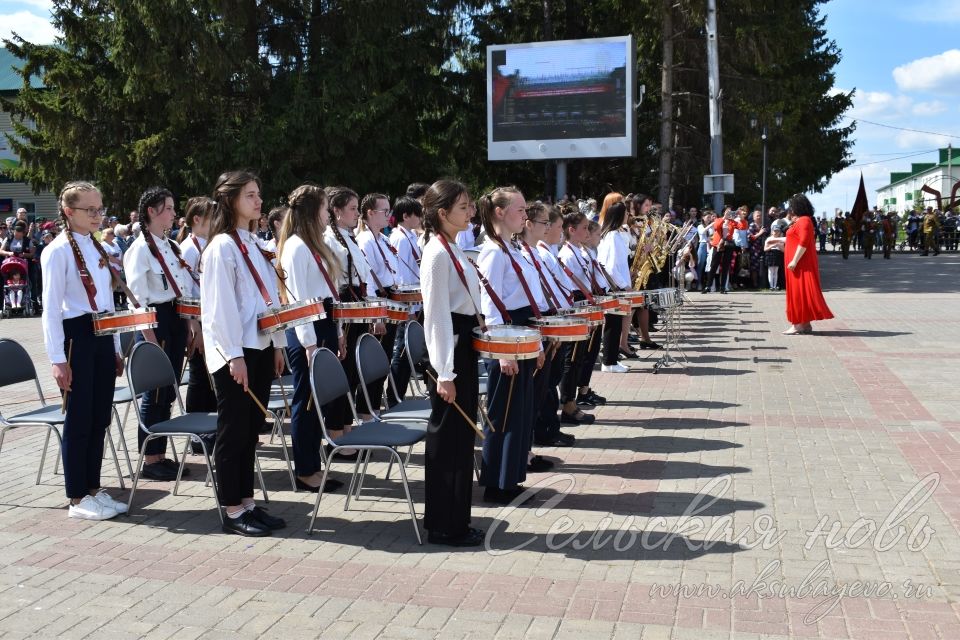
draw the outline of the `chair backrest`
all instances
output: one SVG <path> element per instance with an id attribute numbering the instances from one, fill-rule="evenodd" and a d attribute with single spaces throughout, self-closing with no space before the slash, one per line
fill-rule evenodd
<path id="1" fill-rule="evenodd" d="M 418 321 L 412 321 L 407 324 L 405 338 L 407 351 L 414 364 L 420 364 L 428 359 L 428 354 L 425 339 L 424 328 Z"/>
<path id="2" fill-rule="evenodd" d="M 130 354 L 134 345 L 137 332 L 131 331 L 119 334 L 119 338 L 122 357 L 127 358 Z"/>
<path id="3" fill-rule="evenodd" d="M 349 394 L 349 384 L 340 360 L 328 348 L 320 348 L 315 351 L 310 366 L 310 380 L 314 401 L 319 408 L 338 398 Z"/>
<path id="4" fill-rule="evenodd" d="M 0 370 L 0 387 L 32 380 L 37 380 L 36 370 L 30 357 L 24 347 L 13 339 L 0 339 L 0 363 L 4 363 Z"/>
<path id="5" fill-rule="evenodd" d="M 365 384 L 385 378 L 390 372 L 390 363 L 381 343 L 372 334 L 366 333 L 360 336 L 356 348 L 356 361 L 361 384 Z"/>
<path id="6" fill-rule="evenodd" d="M 167 355 L 158 345 L 145 341 L 136 344 L 132 350 L 127 365 L 127 372 L 128 384 L 134 396 L 139 396 L 144 393 L 166 387 L 177 385 L 176 375 Z"/>

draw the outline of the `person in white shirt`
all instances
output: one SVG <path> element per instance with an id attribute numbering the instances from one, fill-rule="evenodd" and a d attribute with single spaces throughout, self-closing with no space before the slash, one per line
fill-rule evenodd
<path id="1" fill-rule="evenodd" d="M 330 214 L 330 222 L 324 234 L 324 241 L 337 258 L 340 275 L 338 282 L 340 299 L 344 302 L 362 302 L 377 288 L 372 280 L 370 268 L 353 234 L 359 219 L 359 198 L 356 192 L 346 187 L 326 187 L 328 210 Z M 359 337 L 370 328 L 371 334 L 382 335 L 385 331 L 385 323 L 379 322 L 370 325 L 355 323 L 344 326 L 346 356 L 342 361 L 350 388 L 357 391 L 359 382 L 354 354 Z M 348 432 L 353 421 L 353 416 L 347 403 L 343 401 L 340 405 L 340 416 L 331 408 L 330 419 L 333 425 L 343 425 L 344 432 Z M 358 455 L 355 451 L 340 449 L 335 457 L 352 461 Z M 354 398 L 359 398 L 363 394 L 354 392 Z M 361 404 L 359 400 L 357 407 L 360 414 Z"/>
<path id="2" fill-rule="evenodd" d="M 597 250 L 597 260 L 602 267 L 605 277 L 609 279 L 611 287 L 616 290 L 629 290 L 631 286 L 628 248 L 623 236 L 618 232 L 625 216 L 625 208 L 622 203 L 616 203 L 608 209 L 600 232 L 601 237 Z M 621 335 L 623 316 L 615 314 L 606 314 L 602 335 L 603 359 L 601 370 L 605 372 L 622 373 L 629 371 L 629 367 L 619 364 L 617 358 L 621 343 Z"/>
<path id="3" fill-rule="evenodd" d="M 485 430 L 480 484 L 485 487 L 484 500 L 508 505 L 525 490 L 518 485 L 526 479 L 529 450 L 535 416 L 535 406 L 533 394 L 533 372 L 543 365 L 544 355 L 542 349 L 536 360 L 485 360 L 488 377 L 488 411 L 494 428 Z M 526 326 L 545 304 L 535 268 L 524 259 L 510 239 L 524 229 L 526 202 L 521 192 L 513 187 L 500 187 L 481 198 L 478 204 L 479 214 L 487 235 L 477 260 L 477 266 L 490 285 L 481 294 L 482 310 L 488 326 L 503 324 Z M 513 389 L 512 398 L 507 391 Z"/>
<path id="4" fill-rule="evenodd" d="M 417 232 L 421 227 L 423 212 L 422 204 L 416 199 L 406 196 L 402 196 L 394 202 L 394 214 L 397 224 L 390 237 L 390 242 L 396 253 L 399 266 L 399 281 L 401 285 L 420 287 L 420 267 L 422 250 L 418 244 Z M 391 370 L 399 397 L 394 399 L 392 389 L 388 389 L 387 401 L 391 406 L 402 400 L 406 393 L 411 375 L 409 360 L 406 356 L 405 347 L 406 322 L 398 326 L 392 355 Z M 422 320 L 422 305 L 411 305 L 411 310 Z"/>
<path id="5" fill-rule="evenodd" d="M 124 255 L 124 267 L 128 286 L 140 306 L 153 308 L 157 315 L 157 328 L 142 330 L 142 338 L 160 346 L 167 355 L 179 380 L 181 375 L 188 338 L 191 331 L 197 332 L 194 321 L 189 324 L 176 313 L 175 304 L 177 298 L 188 296 L 192 290 L 194 274 L 187 268 L 179 253 L 179 247 L 167 236 L 175 218 L 174 198 L 171 192 L 161 187 L 151 187 L 141 195 L 138 207 L 139 217 L 143 230 Z M 156 438 L 147 443 L 141 477 L 165 482 L 175 479 L 178 466 L 174 461 L 165 457 L 166 438 Z M 173 388 L 169 387 L 144 396 L 139 406 L 143 424 L 147 427 L 170 418 L 172 405 L 176 396 Z M 141 448 L 147 435 L 142 429 L 138 429 L 138 440 Z M 136 306 L 131 299 L 130 308 Z"/>
<path id="6" fill-rule="evenodd" d="M 394 288 L 399 284 L 399 261 L 384 232 L 390 217 L 390 203 L 386 195 L 375 193 L 364 195 L 360 205 L 359 232 L 357 236 L 357 242 L 370 267 L 371 275 L 376 287 L 376 296 L 389 299 Z M 358 409 L 360 413 L 371 414 L 380 410 L 386 378 L 369 382 L 367 388 L 372 406 L 368 407 L 362 392 L 358 398 Z M 380 342 L 388 358 L 393 356 L 398 324 L 390 323 L 385 325 Z"/>
<path id="7" fill-rule="evenodd" d="M 108 227 L 103 231 L 101 245 L 106 253 L 109 257 L 109 266 L 115 272 L 118 277 L 122 277 L 123 264 L 122 259 L 123 253 L 122 249 L 117 241 L 114 229 Z M 114 301 L 115 307 L 120 308 L 123 303 L 124 293 L 119 289 L 114 289 Z"/>
<path id="8" fill-rule="evenodd" d="M 257 315 L 280 305 L 276 273 L 251 231 L 259 218 L 262 203 L 259 178 L 247 171 L 230 171 L 219 176 L 214 190 L 215 210 L 212 216 L 209 241 L 203 252 L 200 291 L 205 360 L 212 377 L 217 398 L 218 427 L 214 454 L 216 465 L 218 494 L 226 512 L 223 531 L 239 535 L 261 537 L 286 526 L 283 520 L 269 514 L 254 502 L 255 460 L 258 434 L 265 418 L 250 394 L 266 405 L 273 379 L 282 373 L 284 367 L 283 348 L 287 345 L 284 332 L 265 334 L 258 331 Z"/>
<path id="9" fill-rule="evenodd" d="M 480 288 L 477 273 L 455 242 L 457 233 L 467 227 L 475 209 L 465 185 L 449 180 L 441 180 L 430 186 L 424 197 L 424 245 L 421 264 L 424 305 L 424 333 L 432 372 L 426 378 L 432 409 L 426 441 L 425 468 L 425 501 L 424 522 L 430 543 L 464 547 L 481 545 L 485 533 L 470 526 L 473 477 L 473 451 L 476 438 L 473 428 L 451 404 L 456 403 L 468 417 L 478 415 L 478 385 L 477 354 L 472 345 L 473 330 L 479 326 Z"/>
<path id="10" fill-rule="evenodd" d="M 185 399 L 185 408 L 188 413 L 197 412 L 216 412 L 216 397 L 211 385 L 203 354 L 203 338 L 199 322 L 189 324 L 190 332 L 187 349 L 189 377 Z M 207 196 L 199 196 L 188 199 L 185 210 L 186 224 L 191 233 L 185 235 L 179 246 L 183 260 L 194 274 L 199 274 L 200 259 L 208 237 L 212 215 L 215 208 L 215 202 Z M 199 281 L 191 278 L 189 298 L 199 302 L 200 296 Z M 202 449 L 195 443 L 194 453 L 202 453 Z"/>
<path id="11" fill-rule="evenodd" d="M 342 486 L 342 481 L 328 477 L 325 485 L 321 485 L 323 478 L 321 463 L 322 432 L 317 411 L 310 400 L 310 365 L 314 353 L 321 348 L 326 348 L 344 358 L 343 332 L 333 317 L 334 302 L 340 300 L 335 283 L 339 275 L 339 266 L 336 258 L 323 239 L 328 217 L 326 195 L 321 188 L 313 185 L 303 185 L 291 192 L 278 239 L 278 261 L 286 278 L 286 286 L 291 297 L 298 301 L 321 299 L 326 314 L 324 318 L 286 330 L 287 353 L 294 382 L 291 406 L 291 426 L 297 489 L 310 492 L 333 491 Z M 327 421 L 333 439 L 342 436 L 344 426 Z M 326 418 L 331 413 L 329 405 L 321 408 Z M 343 410 L 336 404 L 334 413 L 342 415 Z"/>
<path id="12" fill-rule="evenodd" d="M 702 288 L 706 282 L 705 278 L 709 267 L 709 258 L 712 254 L 711 251 L 710 240 L 713 233 L 713 229 L 712 224 L 715 219 L 715 214 L 708 210 L 703 212 L 702 222 L 696 229 L 698 241 L 697 258 L 697 278 L 698 286 Z"/>
<path id="13" fill-rule="evenodd" d="M 46 351 L 52 365 L 53 378 L 67 396 L 62 434 L 62 458 L 66 494 L 70 501 L 69 517 L 93 520 L 106 520 L 126 511 L 126 505 L 113 499 L 101 486 L 100 475 L 106 431 L 110 423 L 115 380 L 124 371 L 119 352 L 119 337 L 94 335 L 93 314 L 113 311 L 112 278 L 107 255 L 92 235 L 104 213 L 101 194 L 94 185 L 84 182 L 70 182 L 64 188 L 59 197 L 60 215 L 65 230 L 44 249 L 41 255 L 42 275 L 42 324 Z M 89 271 L 90 279 L 85 283 L 80 277 L 80 271 Z"/>

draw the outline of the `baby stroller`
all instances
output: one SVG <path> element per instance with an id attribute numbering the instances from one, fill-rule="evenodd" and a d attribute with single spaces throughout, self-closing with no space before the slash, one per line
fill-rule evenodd
<path id="1" fill-rule="evenodd" d="M 33 316 L 34 312 L 29 282 L 28 263 L 24 258 L 14 256 L 4 259 L 0 266 L 0 276 L 3 282 L 3 300 L 2 317 L 6 319 L 18 314 L 27 317 Z M 20 278 L 19 283 L 15 285 L 10 284 L 15 274 L 19 274 Z"/>

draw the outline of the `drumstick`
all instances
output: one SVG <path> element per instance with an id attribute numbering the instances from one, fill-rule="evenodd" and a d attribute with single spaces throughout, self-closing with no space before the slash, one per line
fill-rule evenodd
<path id="1" fill-rule="evenodd" d="M 269 418 L 271 413 L 267 410 L 249 387 L 245 391 L 263 413 L 265 418 Z M 221 350 L 217 346 L 217 351 L 220 356 L 229 364 L 230 360 L 225 356 Z"/>
<path id="2" fill-rule="evenodd" d="M 278 379 L 279 385 L 284 404 L 285 411 L 287 415 L 291 415 L 291 411 L 290 408 L 282 381 L 282 377 Z"/>
<path id="3" fill-rule="evenodd" d="M 462 415 L 467 422 L 475 431 L 479 435 L 481 439 L 484 439 L 485 437 L 481 429 L 477 425 L 475 419 L 471 419 L 468 415 L 456 401 L 453 401 L 452 404 L 457 411 Z M 438 387 L 439 383 L 435 376 L 428 370 L 426 372 Z M 490 424 L 491 431 L 493 429 L 492 424 Z M 489 419 L 487 419 L 487 420 L 489 424 Z"/>
<path id="4" fill-rule="evenodd" d="M 505 432 L 507 428 L 507 420 L 511 403 L 515 380 L 519 374 L 519 370 L 518 372 L 510 376 L 510 383 L 508 391 L 508 396 L 505 408 L 503 421 L 504 427 Z"/>
<path id="5" fill-rule="evenodd" d="M 64 414 L 65 412 L 69 391 L 64 389 L 61 406 L 61 413 Z M 68 342 L 67 366 L 70 367 L 71 360 L 72 354 L 72 338 Z"/>

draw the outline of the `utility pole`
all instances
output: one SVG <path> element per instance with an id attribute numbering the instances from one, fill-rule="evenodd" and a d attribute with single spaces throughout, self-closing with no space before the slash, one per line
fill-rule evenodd
<path id="1" fill-rule="evenodd" d="M 723 173 L 723 154 L 720 98 L 721 100 L 717 23 L 717 5 L 716 0 L 707 0 L 708 7 L 706 20 L 709 106 L 711 150 L 711 174 L 717 175 Z M 722 212 L 724 199 L 724 193 L 713 193 L 713 209 L 719 216 Z"/>
<path id="2" fill-rule="evenodd" d="M 662 98 L 661 111 L 661 132 L 660 165 L 658 198 L 665 208 L 669 208 L 670 202 L 673 160 L 673 72 L 674 50 L 674 35 L 672 9 L 673 0 L 661 0 L 663 44 L 661 94 Z"/>

